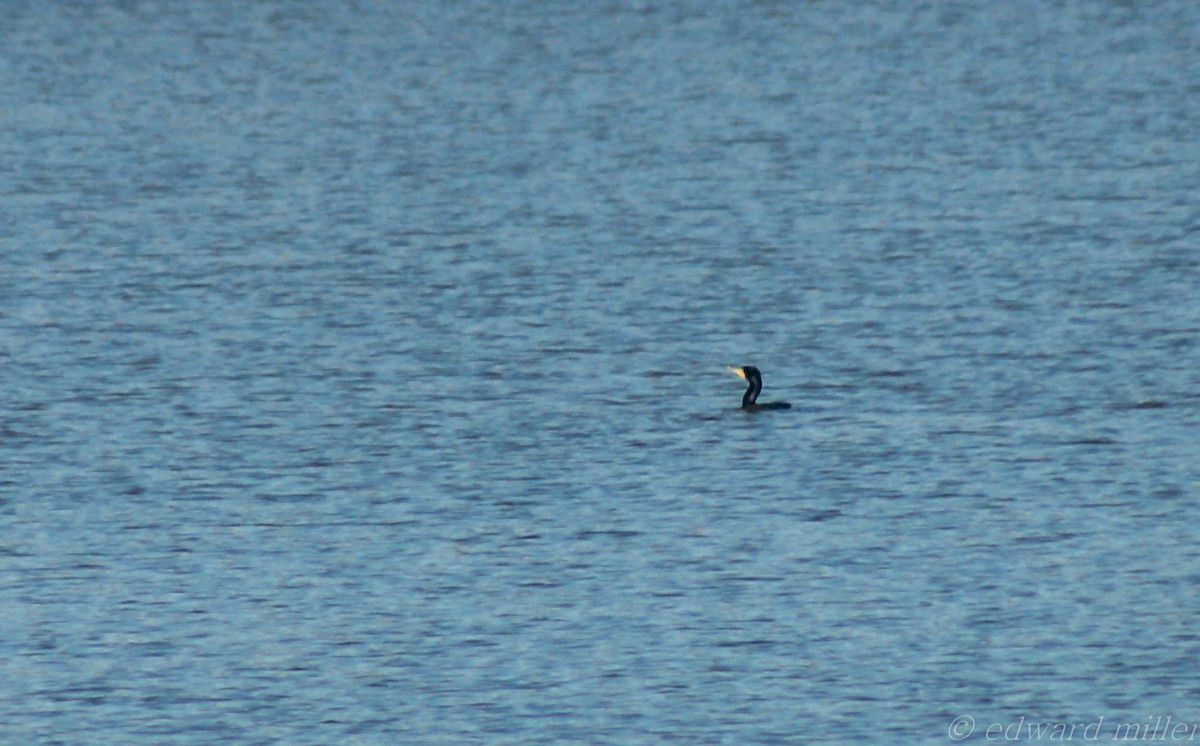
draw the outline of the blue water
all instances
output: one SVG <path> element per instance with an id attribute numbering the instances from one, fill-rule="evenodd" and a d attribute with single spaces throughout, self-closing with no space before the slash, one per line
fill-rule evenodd
<path id="1" fill-rule="evenodd" d="M 251 3 L 201 2 L 5 3 L 0 14 L 0 741 L 13 744 L 468 743 L 949 743 L 952 735 L 985 742 L 988 725 L 1044 723 L 1200 722 L 1200 557 L 1194 519 L 1200 494 L 1200 5 L 1190 2 L 981 2 Z M 757 364 L 767 377 L 763 400 L 791 400 L 790 412 L 740 413 L 741 384 L 723 365 Z"/>

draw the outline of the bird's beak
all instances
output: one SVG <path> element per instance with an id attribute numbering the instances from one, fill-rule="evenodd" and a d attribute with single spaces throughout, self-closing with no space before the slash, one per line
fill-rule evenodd
<path id="1" fill-rule="evenodd" d="M 745 374 L 743 369 L 739 367 L 731 366 L 726 366 L 728 370 L 729 370 L 735 374 L 740 378 L 744 380 L 745 378 Z"/>

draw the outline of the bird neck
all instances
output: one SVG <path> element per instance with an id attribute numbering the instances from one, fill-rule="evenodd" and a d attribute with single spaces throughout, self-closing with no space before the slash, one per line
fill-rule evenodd
<path id="1" fill-rule="evenodd" d="M 748 407 L 754 404 L 761 390 L 762 385 L 760 381 L 755 378 L 748 378 L 748 382 L 749 386 L 743 397 L 742 404 L 743 408 Z"/>

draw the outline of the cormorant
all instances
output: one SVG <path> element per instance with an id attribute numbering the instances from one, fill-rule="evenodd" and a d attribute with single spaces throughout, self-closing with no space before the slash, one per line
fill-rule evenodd
<path id="1" fill-rule="evenodd" d="M 748 383 L 748 388 L 743 397 L 741 409 L 748 411 L 779 410 L 792 408 L 789 402 L 779 402 L 755 403 L 763 385 L 761 372 L 755 366 L 726 366 L 733 372 Z"/>

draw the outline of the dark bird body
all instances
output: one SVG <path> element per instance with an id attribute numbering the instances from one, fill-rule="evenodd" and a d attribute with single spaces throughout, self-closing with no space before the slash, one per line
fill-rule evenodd
<path id="1" fill-rule="evenodd" d="M 748 411 L 783 410 L 792 408 L 789 402 L 771 402 L 757 403 L 757 399 L 762 389 L 763 384 L 761 372 L 755 366 L 729 366 L 730 370 L 748 383 L 748 388 L 743 396 L 741 410 Z"/>

